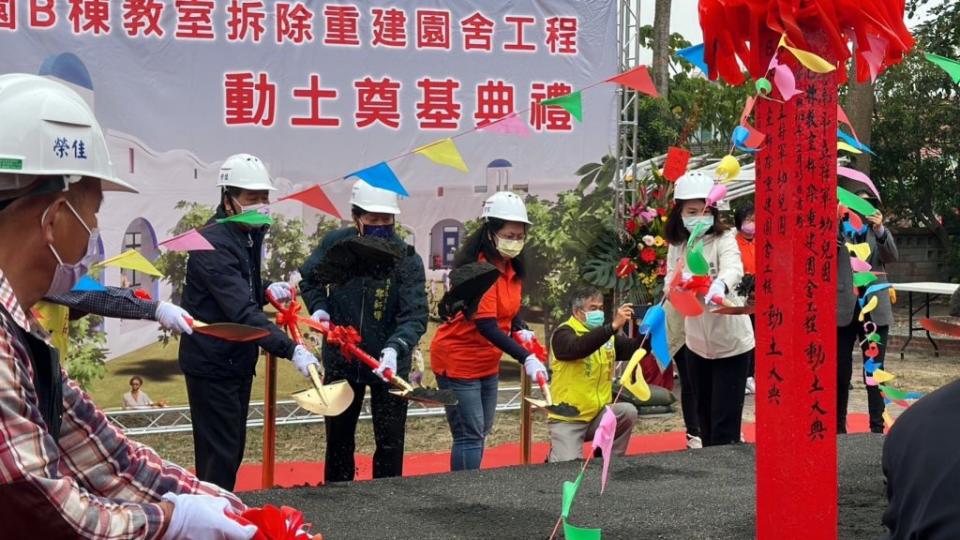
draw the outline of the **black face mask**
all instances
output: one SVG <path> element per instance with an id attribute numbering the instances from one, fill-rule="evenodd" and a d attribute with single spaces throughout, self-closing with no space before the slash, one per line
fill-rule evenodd
<path id="1" fill-rule="evenodd" d="M 395 224 L 383 225 L 368 225 L 364 224 L 362 227 L 364 236 L 370 236 L 389 240 L 393 238 L 395 234 Z"/>

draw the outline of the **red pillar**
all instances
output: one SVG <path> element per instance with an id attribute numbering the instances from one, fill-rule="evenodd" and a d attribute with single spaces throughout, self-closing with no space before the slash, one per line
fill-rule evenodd
<path id="1" fill-rule="evenodd" d="M 792 66 L 800 94 L 785 104 L 760 98 L 755 108 L 757 129 L 768 136 L 756 160 L 757 273 L 756 304 L 757 455 L 756 460 L 757 496 L 757 538 L 761 540 L 800 537 L 810 540 L 837 539 L 836 364 L 836 282 L 837 230 L 836 216 L 837 98 L 837 73 L 817 74 L 799 65 L 786 49 L 780 52 L 781 62 Z M 813 51 L 831 61 L 823 34 L 807 33 Z M 762 45 L 772 54 L 776 39 Z"/>

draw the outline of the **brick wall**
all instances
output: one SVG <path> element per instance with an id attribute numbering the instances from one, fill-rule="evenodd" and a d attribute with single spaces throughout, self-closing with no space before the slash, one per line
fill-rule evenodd
<path id="1" fill-rule="evenodd" d="M 897 229 L 894 233 L 900 256 L 898 263 L 886 265 L 889 280 L 896 283 L 933 281 L 931 282 L 944 282 L 949 281 L 949 273 L 946 267 L 946 252 L 935 235 L 925 229 Z"/>

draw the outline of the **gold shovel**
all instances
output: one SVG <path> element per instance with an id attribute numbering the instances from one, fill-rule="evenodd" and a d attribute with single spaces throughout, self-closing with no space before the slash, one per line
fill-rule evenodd
<path id="1" fill-rule="evenodd" d="M 300 407 L 317 415 L 330 416 L 336 416 L 344 412 L 350 405 L 354 398 L 354 392 L 346 380 L 336 381 L 330 384 L 324 385 L 315 364 L 308 365 L 313 387 L 293 393 L 292 397 Z"/>

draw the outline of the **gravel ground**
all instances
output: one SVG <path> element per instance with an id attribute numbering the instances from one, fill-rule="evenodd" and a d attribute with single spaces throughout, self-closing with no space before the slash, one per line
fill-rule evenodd
<path id="1" fill-rule="evenodd" d="M 548 538 L 559 514 L 562 482 L 575 479 L 581 464 L 575 462 L 372 481 L 308 488 L 243 493 L 243 500 L 251 505 L 284 504 L 300 508 L 327 540 L 408 538 L 429 539 L 506 538 L 529 539 Z M 606 492 L 599 497 L 599 462 L 590 465 L 569 520 L 580 527 L 600 527 L 607 539 L 752 539 L 754 527 L 754 447 L 748 444 L 700 450 L 618 459 L 612 463 Z M 882 532 L 879 519 L 885 505 L 879 465 L 883 437 L 872 435 L 840 436 L 840 497 L 839 538 L 854 540 L 872 539 Z M 786 538 L 800 538 L 806 535 L 784 531 Z"/>

